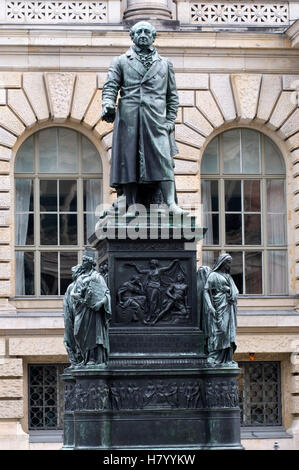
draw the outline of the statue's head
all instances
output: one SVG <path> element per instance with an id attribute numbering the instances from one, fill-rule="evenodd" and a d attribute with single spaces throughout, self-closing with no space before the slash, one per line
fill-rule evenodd
<path id="1" fill-rule="evenodd" d="M 147 22 L 143 21 L 141 21 L 137 23 L 130 29 L 130 36 L 133 42 L 139 47 L 143 48 L 147 48 L 152 45 L 152 44 L 155 40 L 156 36 L 156 31 L 155 27 L 151 24 Z"/>
<path id="2" fill-rule="evenodd" d="M 150 267 L 153 268 L 157 268 L 159 265 L 159 261 L 155 259 L 151 259 L 153 260 L 150 260 Z"/>
<path id="3" fill-rule="evenodd" d="M 83 269 L 91 269 L 91 268 L 96 266 L 96 263 L 92 257 L 85 255 L 83 255 L 82 261 L 82 265 Z"/>
<path id="4" fill-rule="evenodd" d="M 182 273 L 178 273 L 177 277 L 177 281 L 179 282 L 183 282 L 184 280 L 184 275 Z"/>
<path id="5" fill-rule="evenodd" d="M 217 271 L 221 269 L 223 271 L 229 273 L 230 271 L 231 266 L 232 262 L 232 257 L 227 253 L 222 253 L 217 259 L 215 264 L 213 268 L 213 271 Z"/>

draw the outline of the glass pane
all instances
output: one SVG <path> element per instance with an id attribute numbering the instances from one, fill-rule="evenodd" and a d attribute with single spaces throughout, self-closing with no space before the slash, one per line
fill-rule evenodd
<path id="1" fill-rule="evenodd" d="M 35 295 L 34 286 L 34 252 L 28 252 L 18 251 L 15 253 L 16 267 L 16 295 Z"/>
<path id="2" fill-rule="evenodd" d="M 33 180 L 31 179 L 15 178 L 15 195 L 16 203 L 15 201 L 16 208 L 16 212 L 21 212 L 25 213 L 33 210 Z"/>
<path id="3" fill-rule="evenodd" d="M 100 179 L 87 179 L 89 180 L 84 180 L 84 195 L 83 193 L 84 201 L 84 211 L 89 212 L 95 213 L 96 211 L 97 206 L 102 203 L 102 180 Z"/>
<path id="4" fill-rule="evenodd" d="M 41 252 L 41 295 L 58 295 L 58 253 L 54 252 Z"/>
<path id="5" fill-rule="evenodd" d="M 34 140 L 33 136 L 31 136 L 22 144 L 18 152 L 17 151 L 16 159 L 15 172 L 18 173 L 33 173 L 34 171 Z"/>
<path id="6" fill-rule="evenodd" d="M 39 151 L 39 171 L 42 173 L 52 173 L 58 172 L 58 135 L 57 128 L 49 128 L 43 130 L 38 133 Z"/>
<path id="7" fill-rule="evenodd" d="M 244 230 L 245 244 L 248 245 L 260 245 L 261 243 L 261 216 L 258 214 L 245 214 L 244 217 Z"/>
<path id="8" fill-rule="evenodd" d="M 234 212 L 241 211 L 241 181 L 239 180 L 226 180 L 225 183 L 225 210 L 229 212 Z"/>
<path id="9" fill-rule="evenodd" d="M 64 295 L 68 286 L 72 283 L 72 273 L 71 269 L 72 267 L 77 265 L 78 263 L 78 256 L 77 252 L 61 252 L 60 255 L 60 295 Z"/>
<path id="10" fill-rule="evenodd" d="M 102 168 L 100 156 L 95 146 L 88 139 L 83 136 L 82 137 L 82 169 L 83 173 L 100 173 L 102 170 Z"/>
<path id="11" fill-rule="evenodd" d="M 57 215 L 55 214 L 41 214 L 40 217 L 40 244 L 43 245 L 57 245 L 58 243 L 57 230 Z"/>
<path id="12" fill-rule="evenodd" d="M 16 214 L 15 238 L 16 246 L 34 245 L 34 214 Z"/>
<path id="13" fill-rule="evenodd" d="M 243 261 L 242 252 L 230 252 L 228 253 L 232 256 L 232 260 L 231 271 L 230 273 L 241 295 L 243 292 Z"/>
<path id="14" fill-rule="evenodd" d="M 212 268 L 216 261 L 220 253 L 220 251 L 202 251 L 202 266 L 208 266 Z"/>
<path id="15" fill-rule="evenodd" d="M 219 218 L 218 214 L 204 213 L 203 216 L 203 227 L 205 227 L 208 229 L 204 237 L 203 242 L 204 245 L 208 245 L 219 244 Z"/>
<path id="16" fill-rule="evenodd" d="M 286 245 L 286 214 L 271 214 L 267 213 L 267 228 L 268 244 L 273 246 L 278 245 Z"/>
<path id="17" fill-rule="evenodd" d="M 218 148 L 218 137 L 215 137 L 207 146 L 204 152 L 201 165 L 201 174 L 215 174 L 219 173 L 219 169 Z"/>
<path id="18" fill-rule="evenodd" d="M 242 161 L 242 173 L 249 174 L 255 174 L 260 173 L 260 134 L 256 131 L 248 129 L 241 129 Z"/>
<path id="19" fill-rule="evenodd" d="M 59 180 L 59 210 L 62 212 L 70 212 L 77 211 L 77 180 Z"/>
<path id="20" fill-rule="evenodd" d="M 88 239 L 95 231 L 95 227 L 97 219 L 94 213 L 87 213 L 85 214 L 84 215 L 84 244 L 88 244 Z"/>
<path id="21" fill-rule="evenodd" d="M 222 140 L 223 162 L 223 173 L 226 174 L 240 173 L 241 170 L 240 165 L 240 130 L 230 130 L 232 131 L 227 131 L 222 134 Z"/>
<path id="22" fill-rule="evenodd" d="M 260 199 L 260 181 L 256 180 L 245 180 L 244 183 L 244 211 L 247 212 L 260 212 L 261 208 Z"/>
<path id="23" fill-rule="evenodd" d="M 57 210 L 57 180 L 40 180 L 40 212 L 52 211 L 56 212 Z"/>
<path id="24" fill-rule="evenodd" d="M 76 245 L 77 243 L 77 215 L 69 214 L 60 214 L 60 245 Z"/>
<path id="25" fill-rule="evenodd" d="M 242 244 L 242 218 L 241 214 L 226 214 L 225 218 L 226 228 L 226 244 L 233 245 Z"/>
<path id="26" fill-rule="evenodd" d="M 78 133 L 70 129 L 64 128 L 58 128 L 58 140 L 59 144 L 58 151 L 58 171 L 64 173 L 78 173 Z"/>
<path id="27" fill-rule="evenodd" d="M 218 211 L 219 206 L 218 195 L 218 181 L 212 180 L 202 180 L 201 185 L 201 195 L 203 207 L 203 211 L 206 212 L 211 212 Z"/>
<path id="28" fill-rule="evenodd" d="M 285 212 L 286 208 L 285 201 L 285 184 L 284 180 L 278 179 L 268 179 L 266 184 L 267 190 L 267 212 L 278 213 Z"/>
<path id="29" fill-rule="evenodd" d="M 264 146 L 265 166 L 265 170 L 267 174 L 285 174 L 285 165 L 281 154 L 277 146 L 268 137 L 264 136 Z"/>
<path id="30" fill-rule="evenodd" d="M 16 156 L 16 161 L 15 172 L 18 173 L 33 173 L 34 171 L 34 144 L 33 135 L 22 144 Z"/>
<path id="31" fill-rule="evenodd" d="M 268 286 L 269 294 L 277 294 L 275 295 L 283 294 L 287 294 L 287 252 L 282 250 L 276 251 L 268 251 Z"/>
<path id="32" fill-rule="evenodd" d="M 245 284 L 246 294 L 262 294 L 262 252 L 246 252 L 245 255 Z"/>

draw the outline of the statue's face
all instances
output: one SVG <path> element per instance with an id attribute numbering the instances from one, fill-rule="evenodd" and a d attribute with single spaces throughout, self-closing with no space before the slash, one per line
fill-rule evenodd
<path id="1" fill-rule="evenodd" d="M 154 31 L 151 27 L 151 25 L 145 22 L 140 22 L 134 31 L 133 36 L 132 34 L 132 39 L 135 44 L 141 48 L 147 48 L 153 44 L 155 38 L 154 35 Z"/>
<path id="2" fill-rule="evenodd" d="M 223 264 L 223 270 L 228 273 L 230 272 L 232 261 L 231 259 L 227 259 Z"/>

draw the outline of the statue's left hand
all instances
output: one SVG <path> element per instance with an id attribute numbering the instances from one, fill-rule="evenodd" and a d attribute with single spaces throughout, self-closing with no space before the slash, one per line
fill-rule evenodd
<path id="1" fill-rule="evenodd" d="M 167 121 L 166 124 L 166 128 L 168 133 L 170 133 L 174 131 L 175 127 L 175 126 L 174 122 Z"/>

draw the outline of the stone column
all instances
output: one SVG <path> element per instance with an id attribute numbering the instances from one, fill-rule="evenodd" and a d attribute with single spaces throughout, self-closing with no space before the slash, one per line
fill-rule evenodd
<path id="1" fill-rule="evenodd" d="M 143 19 L 150 20 L 172 20 L 171 11 L 168 4 L 168 0 L 127 0 L 127 7 L 124 13 L 124 20 L 128 20 L 134 22 L 139 21 Z"/>

